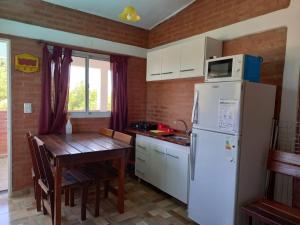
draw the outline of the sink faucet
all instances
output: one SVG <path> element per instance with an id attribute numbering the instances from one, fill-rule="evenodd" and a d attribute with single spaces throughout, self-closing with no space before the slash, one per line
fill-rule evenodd
<path id="1" fill-rule="evenodd" d="M 176 120 L 172 123 L 177 124 L 177 122 L 179 122 L 183 123 L 183 124 L 185 128 L 185 132 L 188 136 L 190 134 L 190 130 L 189 130 L 187 125 L 185 121 L 183 120 Z"/>

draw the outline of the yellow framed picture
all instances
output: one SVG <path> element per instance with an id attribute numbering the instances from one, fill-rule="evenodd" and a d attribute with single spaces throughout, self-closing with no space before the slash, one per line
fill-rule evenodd
<path id="1" fill-rule="evenodd" d="M 22 53 L 24 54 L 19 54 L 15 56 L 15 69 L 18 71 L 26 73 L 32 73 L 39 72 L 39 57 L 26 53 Z"/>

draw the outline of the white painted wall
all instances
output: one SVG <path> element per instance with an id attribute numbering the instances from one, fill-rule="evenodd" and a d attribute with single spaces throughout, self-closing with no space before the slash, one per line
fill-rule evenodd
<path id="1" fill-rule="evenodd" d="M 58 43 L 75 46 L 92 49 L 121 54 L 139 57 L 146 58 L 146 49 L 144 48 L 134 46 L 110 41 L 92 37 L 62 31 L 28 24 L 23 23 L 5 19 L 0 19 L 0 33 L 22 37 Z"/>

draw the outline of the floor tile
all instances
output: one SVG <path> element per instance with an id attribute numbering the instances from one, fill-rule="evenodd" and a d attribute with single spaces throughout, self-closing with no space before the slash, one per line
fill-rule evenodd
<path id="1" fill-rule="evenodd" d="M 118 214 L 116 206 L 116 197 L 111 194 L 105 199 L 101 199 L 100 206 L 100 216 L 96 218 L 93 217 L 94 203 L 93 195 L 89 196 L 88 208 L 92 211 L 87 211 L 87 221 L 80 221 L 80 192 L 76 192 L 75 207 L 62 207 L 62 224 L 65 225 L 174 225 L 193 224 L 186 216 L 186 205 L 164 193 L 143 182 L 139 182 L 135 179 L 131 178 L 127 178 L 126 182 L 125 209 L 125 214 Z M 7 193 L 0 193 L 0 225 L 52 225 L 51 220 L 49 216 L 36 211 L 35 206 L 35 202 L 32 194 L 28 193 L 20 196 L 8 198 Z M 89 193 L 93 193 L 95 190 L 90 189 Z"/>

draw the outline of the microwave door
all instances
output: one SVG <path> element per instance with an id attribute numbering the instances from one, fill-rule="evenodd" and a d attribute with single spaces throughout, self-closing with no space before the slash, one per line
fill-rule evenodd
<path id="1" fill-rule="evenodd" d="M 218 60 L 209 62 L 208 64 L 208 68 L 207 79 L 218 81 L 218 79 L 227 78 L 233 77 L 232 76 L 233 59 L 231 57 L 230 59 Z"/>

